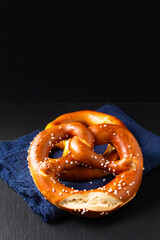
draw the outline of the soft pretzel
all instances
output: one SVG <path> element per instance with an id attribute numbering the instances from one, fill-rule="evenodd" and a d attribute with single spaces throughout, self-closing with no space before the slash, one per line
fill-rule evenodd
<path id="1" fill-rule="evenodd" d="M 61 115 L 53 121 L 49 123 L 46 127 L 46 129 L 63 123 L 74 122 L 78 122 L 82 123 L 87 126 L 91 126 L 93 125 L 105 123 L 108 124 L 108 123 L 122 126 L 126 126 L 117 118 L 108 114 L 90 110 L 81 110 L 83 111 L 78 111 Z M 84 165 L 80 167 L 76 166 L 70 170 L 66 170 L 62 172 L 60 176 L 61 180 L 76 181 L 84 181 L 98 178 L 103 177 L 109 174 L 106 170 L 99 169 L 95 168 L 88 168 Z M 118 155 L 114 148 L 109 144 L 106 150 L 103 154 L 104 156 L 107 155 L 108 159 L 108 160 L 112 161 L 117 160 L 119 156 Z M 57 147 L 63 149 L 63 156 L 67 155 L 69 150 L 68 147 L 69 143 L 69 139 L 68 141 L 62 141 L 56 144 Z M 115 150 L 113 151 L 110 150 Z"/>
<path id="2" fill-rule="evenodd" d="M 89 217 L 97 217 L 105 215 L 121 207 L 133 198 L 136 194 L 140 186 L 143 172 L 143 158 L 141 150 L 136 140 L 126 127 L 113 124 L 105 124 L 89 125 L 88 128 L 82 124 L 77 122 L 68 122 L 50 127 L 39 133 L 35 138 L 31 144 L 28 157 L 29 168 L 36 185 L 46 199 L 56 206 L 71 213 L 78 215 Z M 77 166 L 81 166 L 82 164 L 91 167 L 104 170 L 114 174 L 115 178 L 106 185 L 97 189 L 85 190 L 77 190 L 68 187 L 59 182 L 58 178 L 59 178 L 61 172 Z M 105 156 L 97 154 L 93 151 L 94 145 L 106 144 L 109 143 L 115 147 L 120 159 L 115 161 L 109 161 Z M 59 141 L 71 138 L 69 142 L 69 152 L 68 154 L 57 159 L 52 159 L 48 157 L 51 150 Z"/>

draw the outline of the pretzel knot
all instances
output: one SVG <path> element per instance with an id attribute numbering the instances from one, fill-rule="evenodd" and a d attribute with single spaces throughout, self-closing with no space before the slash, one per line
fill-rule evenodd
<path id="1" fill-rule="evenodd" d="M 69 212 L 77 215 L 81 215 L 89 217 L 97 217 L 105 215 L 119 208 L 132 199 L 136 194 L 140 186 L 143 172 L 143 157 L 139 146 L 135 138 L 123 124 L 103 123 L 89 126 L 90 124 L 85 123 L 88 127 L 79 122 L 62 122 L 57 125 L 53 123 L 43 131 L 38 134 L 32 142 L 29 150 L 28 161 L 31 173 L 36 185 L 45 198 L 53 204 L 58 207 Z M 97 189 L 85 190 L 77 190 L 70 188 L 58 181 L 63 171 L 72 171 L 76 166 L 76 170 L 82 166 L 88 167 L 88 169 L 99 169 L 104 172 L 113 173 L 115 177 L 113 180 L 104 186 Z M 57 147 L 57 143 L 68 140 L 68 152 L 61 157 L 56 159 L 48 157 L 51 150 Z M 95 145 L 107 144 L 108 143 L 116 149 L 116 158 L 109 158 L 110 154 L 103 155 L 96 153 L 93 149 Z"/>

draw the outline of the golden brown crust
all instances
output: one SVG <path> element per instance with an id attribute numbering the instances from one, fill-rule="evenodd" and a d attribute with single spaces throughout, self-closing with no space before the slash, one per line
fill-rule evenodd
<path id="1" fill-rule="evenodd" d="M 115 117 L 108 114 L 103 113 L 95 111 L 89 110 L 81 110 L 83 111 L 78 111 L 64 114 L 58 117 L 53 121 L 49 123 L 46 127 L 46 129 L 50 127 L 64 123 L 73 122 L 79 122 L 87 126 L 90 126 L 100 124 L 104 124 L 106 123 L 119 125 L 125 127 L 126 127 L 119 119 Z"/>
<path id="2" fill-rule="evenodd" d="M 60 208 L 77 215 L 92 217 L 96 217 L 105 215 L 113 211 L 122 206 L 132 199 L 136 194 L 140 186 L 143 172 L 143 157 L 139 146 L 135 138 L 126 127 L 113 124 L 99 124 L 87 127 L 80 123 L 76 122 L 70 122 L 57 125 L 51 126 L 38 134 L 32 142 L 29 150 L 28 161 L 31 173 L 36 185 L 43 195 L 47 199 L 53 204 Z M 100 188 L 87 191 L 83 191 L 75 190 L 64 185 L 59 182 L 58 179 L 62 173 L 84 165 L 112 173 L 116 176 L 114 179 L 106 185 Z M 68 144 L 69 151 L 67 155 L 57 159 L 52 159 L 48 157 L 50 150 L 55 147 L 57 143 L 70 137 L 69 146 Z M 119 159 L 110 161 L 107 155 L 103 156 L 96 153 L 93 150 L 94 145 L 105 144 L 108 143 L 115 147 L 116 151 L 111 154 L 118 153 Z"/>

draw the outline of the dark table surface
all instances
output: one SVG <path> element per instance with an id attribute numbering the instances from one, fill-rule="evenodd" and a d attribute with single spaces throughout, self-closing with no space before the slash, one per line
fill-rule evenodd
<path id="1" fill-rule="evenodd" d="M 87 239 L 135 239 L 149 239 L 156 240 L 160 239 L 160 189 L 159 184 L 160 168 L 157 168 L 143 177 L 142 185 L 138 193 L 134 199 L 122 208 L 112 214 L 100 219 L 86 219 L 72 216 L 72 215 L 58 222 L 51 224 L 44 223 L 41 218 L 33 213 L 21 197 L 0 179 L 0 240 L 17 240 L 21 239 L 26 240 L 35 240 L 44 239 L 48 240 L 52 239 L 56 240 L 67 239 L 82 239 L 80 240 Z M 37 129 L 42 130 L 46 124 L 59 115 L 67 112 L 85 109 L 95 109 L 103 105 L 104 103 L 36 103 L 32 104 L 6 104 L 0 105 L 0 140 L 15 139 L 23 135 L 31 132 Z M 160 103 L 115 103 L 115 105 L 119 107 L 131 116 L 143 127 L 159 135 L 160 135 L 160 130 L 159 126 L 160 118 Z"/>

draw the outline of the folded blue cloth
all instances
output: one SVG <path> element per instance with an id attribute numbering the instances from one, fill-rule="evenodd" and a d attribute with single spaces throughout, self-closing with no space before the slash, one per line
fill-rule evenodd
<path id="1" fill-rule="evenodd" d="M 21 137 L 16 140 L 12 141 L 4 141 L 0 142 L 0 177 L 23 198 L 30 207 L 34 213 L 40 215 L 45 222 L 52 222 L 65 216 L 69 214 L 57 208 L 45 199 L 36 187 L 30 174 L 28 167 L 27 157 L 28 153 L 27 151 L 32 140 L 37 135 L 39 131 L 34 132 L 29 134 Z M 130 117 L 114 105 L 106 104 L 106 105 L 96 110 L 102 112 L 118 117 L 134 135 L 139 143 L 144 157 L 144 173 L 148 172 L 160 165 L 160 137 L 146 130 L 138 124 Z M 104 182 L 104 178 L 78 183 L 67 182 L 63 182 L 67 185 L 71 187 L 72 186 L 76 189 L 87 189 L 96 188 L 102 186 L 112 179 L 107 176 Z M 103 152 L 103 146 L 96 146 L 96 152 Z M 54 157 L 60 157 L 62 153 L 60 150 L 55 153 Z"/>

